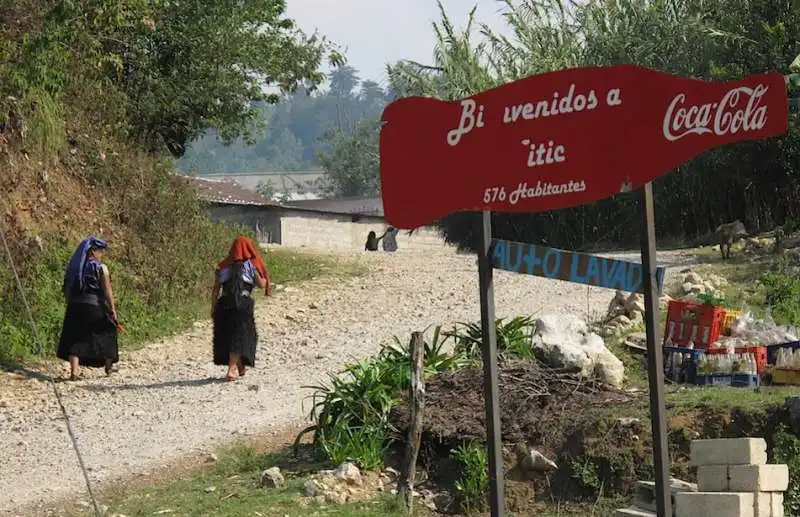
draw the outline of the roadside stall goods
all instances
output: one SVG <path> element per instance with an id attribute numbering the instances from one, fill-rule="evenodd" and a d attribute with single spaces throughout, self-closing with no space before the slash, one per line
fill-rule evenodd
<path id="1" fill-rule="evenodd" d="M 800 342 L 793 342 L 770 347 L 775 362 L 772 371 L 772 383 L 786 385 L 800 385 Z"/>

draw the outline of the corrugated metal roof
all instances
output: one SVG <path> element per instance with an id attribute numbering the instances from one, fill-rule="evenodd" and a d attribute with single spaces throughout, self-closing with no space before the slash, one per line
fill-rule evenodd
<path id="1" fill-rule="evenodd" d="M 327 199 L 284 201 L 283 206 L 289 208 L 296 208 L 302 210 L 308 210 L 327 213 L 361 215 L 384 216 L 383 207 L 381 198 L 350 198 L 348 199 Z"/>
<path id="2" fill-rule="evenodd" d="M 240 205 L 263 206 L 280 206 L 280 204 L 270 200 L 254 192 L 243 187 L 234 181 L 217 180 L 193 176 L 182 176 L 196 188 L 198 195 L 202 200 L 214 203 Z"/>

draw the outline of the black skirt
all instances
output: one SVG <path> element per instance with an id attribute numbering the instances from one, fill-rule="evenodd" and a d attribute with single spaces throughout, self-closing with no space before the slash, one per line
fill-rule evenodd
<path id="1" fill-rule="evenodd" d="M 229 354 L 240 355 L 245 366 L 254 366 L 258 339 L 254 317 L 254 301 L 249 297 L 243 297 L 238 308 L 233 304 L 233 300 L 226 295 L 218 299 L 214 318 L 213 341 L 213 360 L 215 365 L 229 365 Z"/>
<path id="2" fill-rule="evenodd" d="M 70 303 L 67 308 L 62 328 L 57 354 L 60 359 L 67 360 L 71 356 L 78 356 L 81 366 L 92 367 L 100 367 L 105 366 L 107 359 L 116 364 L 119 360 L 117 334 L 116 326 L 109 319 L 103 307 L 94 304 L 80 303 Z"/>

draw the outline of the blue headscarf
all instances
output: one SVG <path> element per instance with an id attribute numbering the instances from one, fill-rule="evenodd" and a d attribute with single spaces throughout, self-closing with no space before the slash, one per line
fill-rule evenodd
<path id="1" fill-rule="evenodd" d="M 104 240 L 93 236 L 89 236 L 81 242 L 71 257 L 67 265 L 64 281 L 64 294 L 69 295 L 77 285 L 78 291 L 82 291 L 84 286 L 84 277 L 83 272 L 87 260 L 88 254 L 91 249 L 104 249 L 108 246 Z"/>

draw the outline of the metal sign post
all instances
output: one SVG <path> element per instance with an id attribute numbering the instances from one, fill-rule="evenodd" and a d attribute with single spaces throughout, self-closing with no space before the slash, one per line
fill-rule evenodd
<path id="1" fill-rule="evenodd" d="M 492 517 L 501 517 L 505 516 L 501 418 L 498 388 L 499 380 L 497 355 L 493 285 L 491 212 L 482 211 L 481 243 L 478 253 L 478 260 L 482 338 L 482 354 L 483 358 L 486 436 L 490 485 L 490 508 Z"/>
<path id="2" fill-rule="evenodd" d="M 642 237 L 641 252 L 644 277 L 643 282 L 645 302 L 645 325 L 647 350 L 650 409 L 653 444 L 655 475 L 656 509 L 658 517 L 672 517 L 665 403 L 663 357 L 656 334 L 658 326 L 658 292 L 656 276 L 656 250 L 654 216 L 654 202 L 652 184 L 648 182 L 641 190 L 640 211 L 642 218 Z"/>

